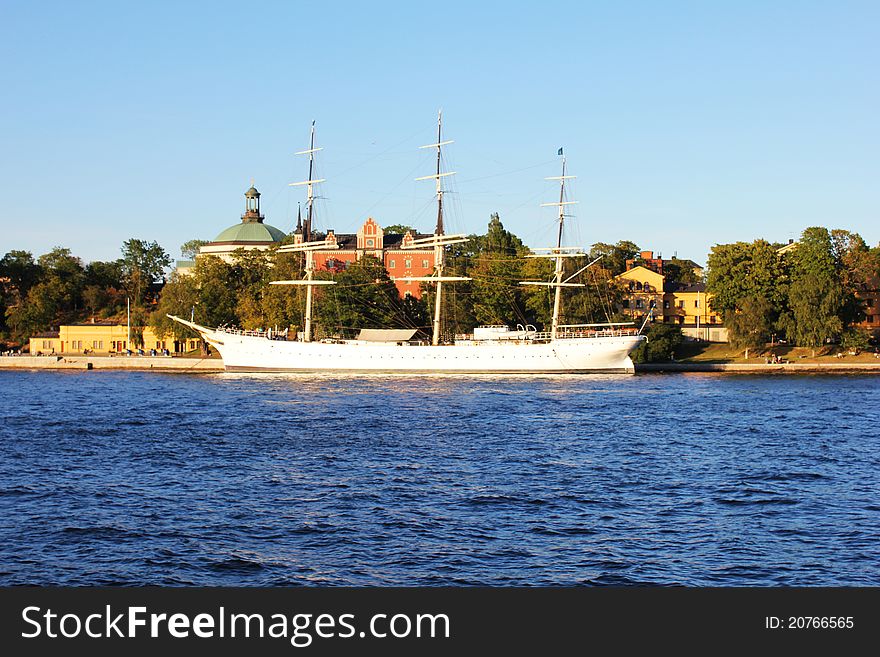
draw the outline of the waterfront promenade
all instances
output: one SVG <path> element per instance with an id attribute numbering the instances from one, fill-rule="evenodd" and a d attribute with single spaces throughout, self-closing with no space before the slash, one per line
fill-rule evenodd
<path id="1" fill-rule="evenodd" d="M 224 370 L 222 360 L 217 358 L 156 357 L 146 356 L 31 356 L 24 355 L 0 357 L 0 369 L 18 369 L 111 370 L 134 370 L 219 372 Z"/>

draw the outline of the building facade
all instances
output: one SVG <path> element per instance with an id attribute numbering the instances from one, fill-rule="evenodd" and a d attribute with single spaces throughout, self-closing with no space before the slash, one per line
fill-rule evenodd
<path id="1" fill-rule="evenodd" d="M 720 315 L 710 308 L 711 294 L 707 292 L 703 283 L 683 284 L 667 280 L 663 274 L 643 265 L 635 265 L 615 278 L 626 286 L 621 311 L 626 315 L 636 320 L 645 316 L 653 310 L 652 321 L 679 325 L 685 336 L 710 342 L 728 342 L 727 328 L 723 327 Z"/>
<path id="2" fill-rule="evenodd" d="M 419 282 L 399 280 L 406 277 L 420 277 L 429 276 L 434 273 L 435 258 L 433 249 L 407 249 L 403 247 L 420 238 L 430 237 L 424 234 L 414 234 L 408 230 L 405 234 L 385 234 L 381 226 L 370 216 L 355 234 L 337 234 L 331 228 L 325 237 L 330 247 L 313 252 L 316 270 L 341 271 L 351 263 L 358 261 L 366 255 L 372 256 L 381 262 L 398 289 L 401 297 L 410 296 L 421 298 L 421 288 Z M 295 242 L 302 242 L 302 233 L 299 226 L 294 235 Z"/>
<path id="3" fill-rule="evenodd" d="M 85 354 L 106 355 L 124 353 L 130 348 L 133 352 L 138 348 L 129 344 L 128 325 L 112 322 L 96 322 L 83 324 L 61 325 L 59 330 L 37 334 L 28 340 L 31 355 L 81 355 Z M 196 338 L 177 340 L 171 337 L 160 339 L 148 326 L 143 331 L 143 349 L 147 352 L 154 349 L 161 354 L 165 349 L 170 353 L 180 354 L 200 349 L 200 340 Z"/>

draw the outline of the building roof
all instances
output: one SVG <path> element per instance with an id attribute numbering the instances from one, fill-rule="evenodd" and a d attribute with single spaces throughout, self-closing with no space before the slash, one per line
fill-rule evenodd
<path id="1" fill-rule="evenodd" d="M 333 233 L 339 250 L 356 250 L 358 237 L 356 234 L 341 234 Z M 383 249 L 399 249 L 406 235 L 393 233 L 386 233 L 383 237 Z M 431 237 L 431 234 L 424 234 L 418 233 L 412 235 L 413 239 L 419 239 Z M 427 246 L 422 250 L 432 250 L 433 247 Z M 375 250 L 368 247 L 363 250 Z"/>
<path id="2" fill-rule="evenodd" d="M 260 193 L 258 191 L 255 187 L 252 186 L 246 191 L 245 196 L 249 198 L 258 198 L 260 197 Z"/>
<path id="3" fill-rule="evenodd" d="M 30 337 L 35 338 L 41 338 L 45 339 L 52 338 L 60 338 L 60 331 L 47 331 L 45 332 L 38 333 Z"/>
<path id="4" fill-rule="evenodd" d="M 241 222 L 229 227 L 220 233 L 212 243 L 267 243 L 280 242 L 286 235 L 282 230 L 262 222 Z"/>
<path id="5" fill-rule="evenodd" d="M 664 292 L 668 292 L 685 293 L 689 292 L 694 293 L 702 293 L 706 292 L 706 285 L 703 283 L 697 283 L 687 284 L 671 281 L 664 284 Z"/>

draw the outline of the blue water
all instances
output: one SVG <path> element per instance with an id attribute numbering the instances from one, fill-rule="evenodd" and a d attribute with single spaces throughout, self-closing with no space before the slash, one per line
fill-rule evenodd
<path id="1" fill-rule="evenodd" d="M 0 584 L 81 585 L 629 585 L 880 585 L 880 379 L 876 377 L 673 375 L 542 377 L 295 377 L 223 374 L 199 375 L 93 372 L 0 372 Z"/>

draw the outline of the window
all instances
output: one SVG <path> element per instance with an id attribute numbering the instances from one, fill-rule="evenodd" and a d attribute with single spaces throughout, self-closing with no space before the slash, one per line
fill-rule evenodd
<path id="1" fill-rule="evenodd" d="M 93 340 L 92 344 L 92 348 L 95 349 L 103 349 L 103 341 L 95 340 Z"/>
<path id="2" fill-rule="evenodd" d="M 373 238 L 370 238 L 366 239 L 366 246 L 369 247 L 373 247 L 375 243 L 375 241 Z"/>
<path id="3" fill-rule="evenodd" d="M 694 302 L 694 306 L 695 308 L 699 308 L 700 307 L 700 303 L 699 299 L 696 299 Z"/>
<path id="4" fill-rule="evenodd" d="M 669 301 L 668 300 L 664 300 L 663 304 L 663 308 L 665 309 L 669 309 L 670 305 Z"/>
<path id="5" fill-rule="evenodd" d="M 429 262 L 429 261 L 425 259 L 423 260 L 422 261 L 422 267 L 426 269 L 430 267 Z"/>
<path id="6" fill-rule="evenodd" d="M 389 260 L 389 269 L 393 269 L 396 267 L 396 263 L 394 259 L 390 259 L 392 260 Z"/>
<path id="7" fill-rule="evenodd" d="M 637 299 L 635 302 L 635 307 L 639 309 L 643 307 L 643 304 L 642 299 Z"/>
<path id="8" fill-rule="evenodd" d="M 628 309 L 630 308 L 630 302 L 628 299 L 624 299 L 622 303 L 623 307 L 623 308 Z"/>
<path id="9" fill-rule="evenodd" d="M 866 318 L 868 323 L 873 323 L 874 321 L 874 316 L 870 315 L 869 314 Z"/>
<path id="10" fill-rule="evenodd" d="M 408 269 L 412 268 L 412 261 L 411 259 L 407 259 L 404 261 L 404 265 L 406 269 Z"/>
<path id="11" fill-rule="evenodd" d="M 650 309 L 651 308 L 655 308 L 656 307 L 656 303 L 655 300 L 651 300 L 649 304 Z"/>
<path id="12" fill-rule="evenodd" d="M 684 304 L 685 304 L 684 300 L 679 300 L 678 303 L 678 308 L 684 309 Z"/>

